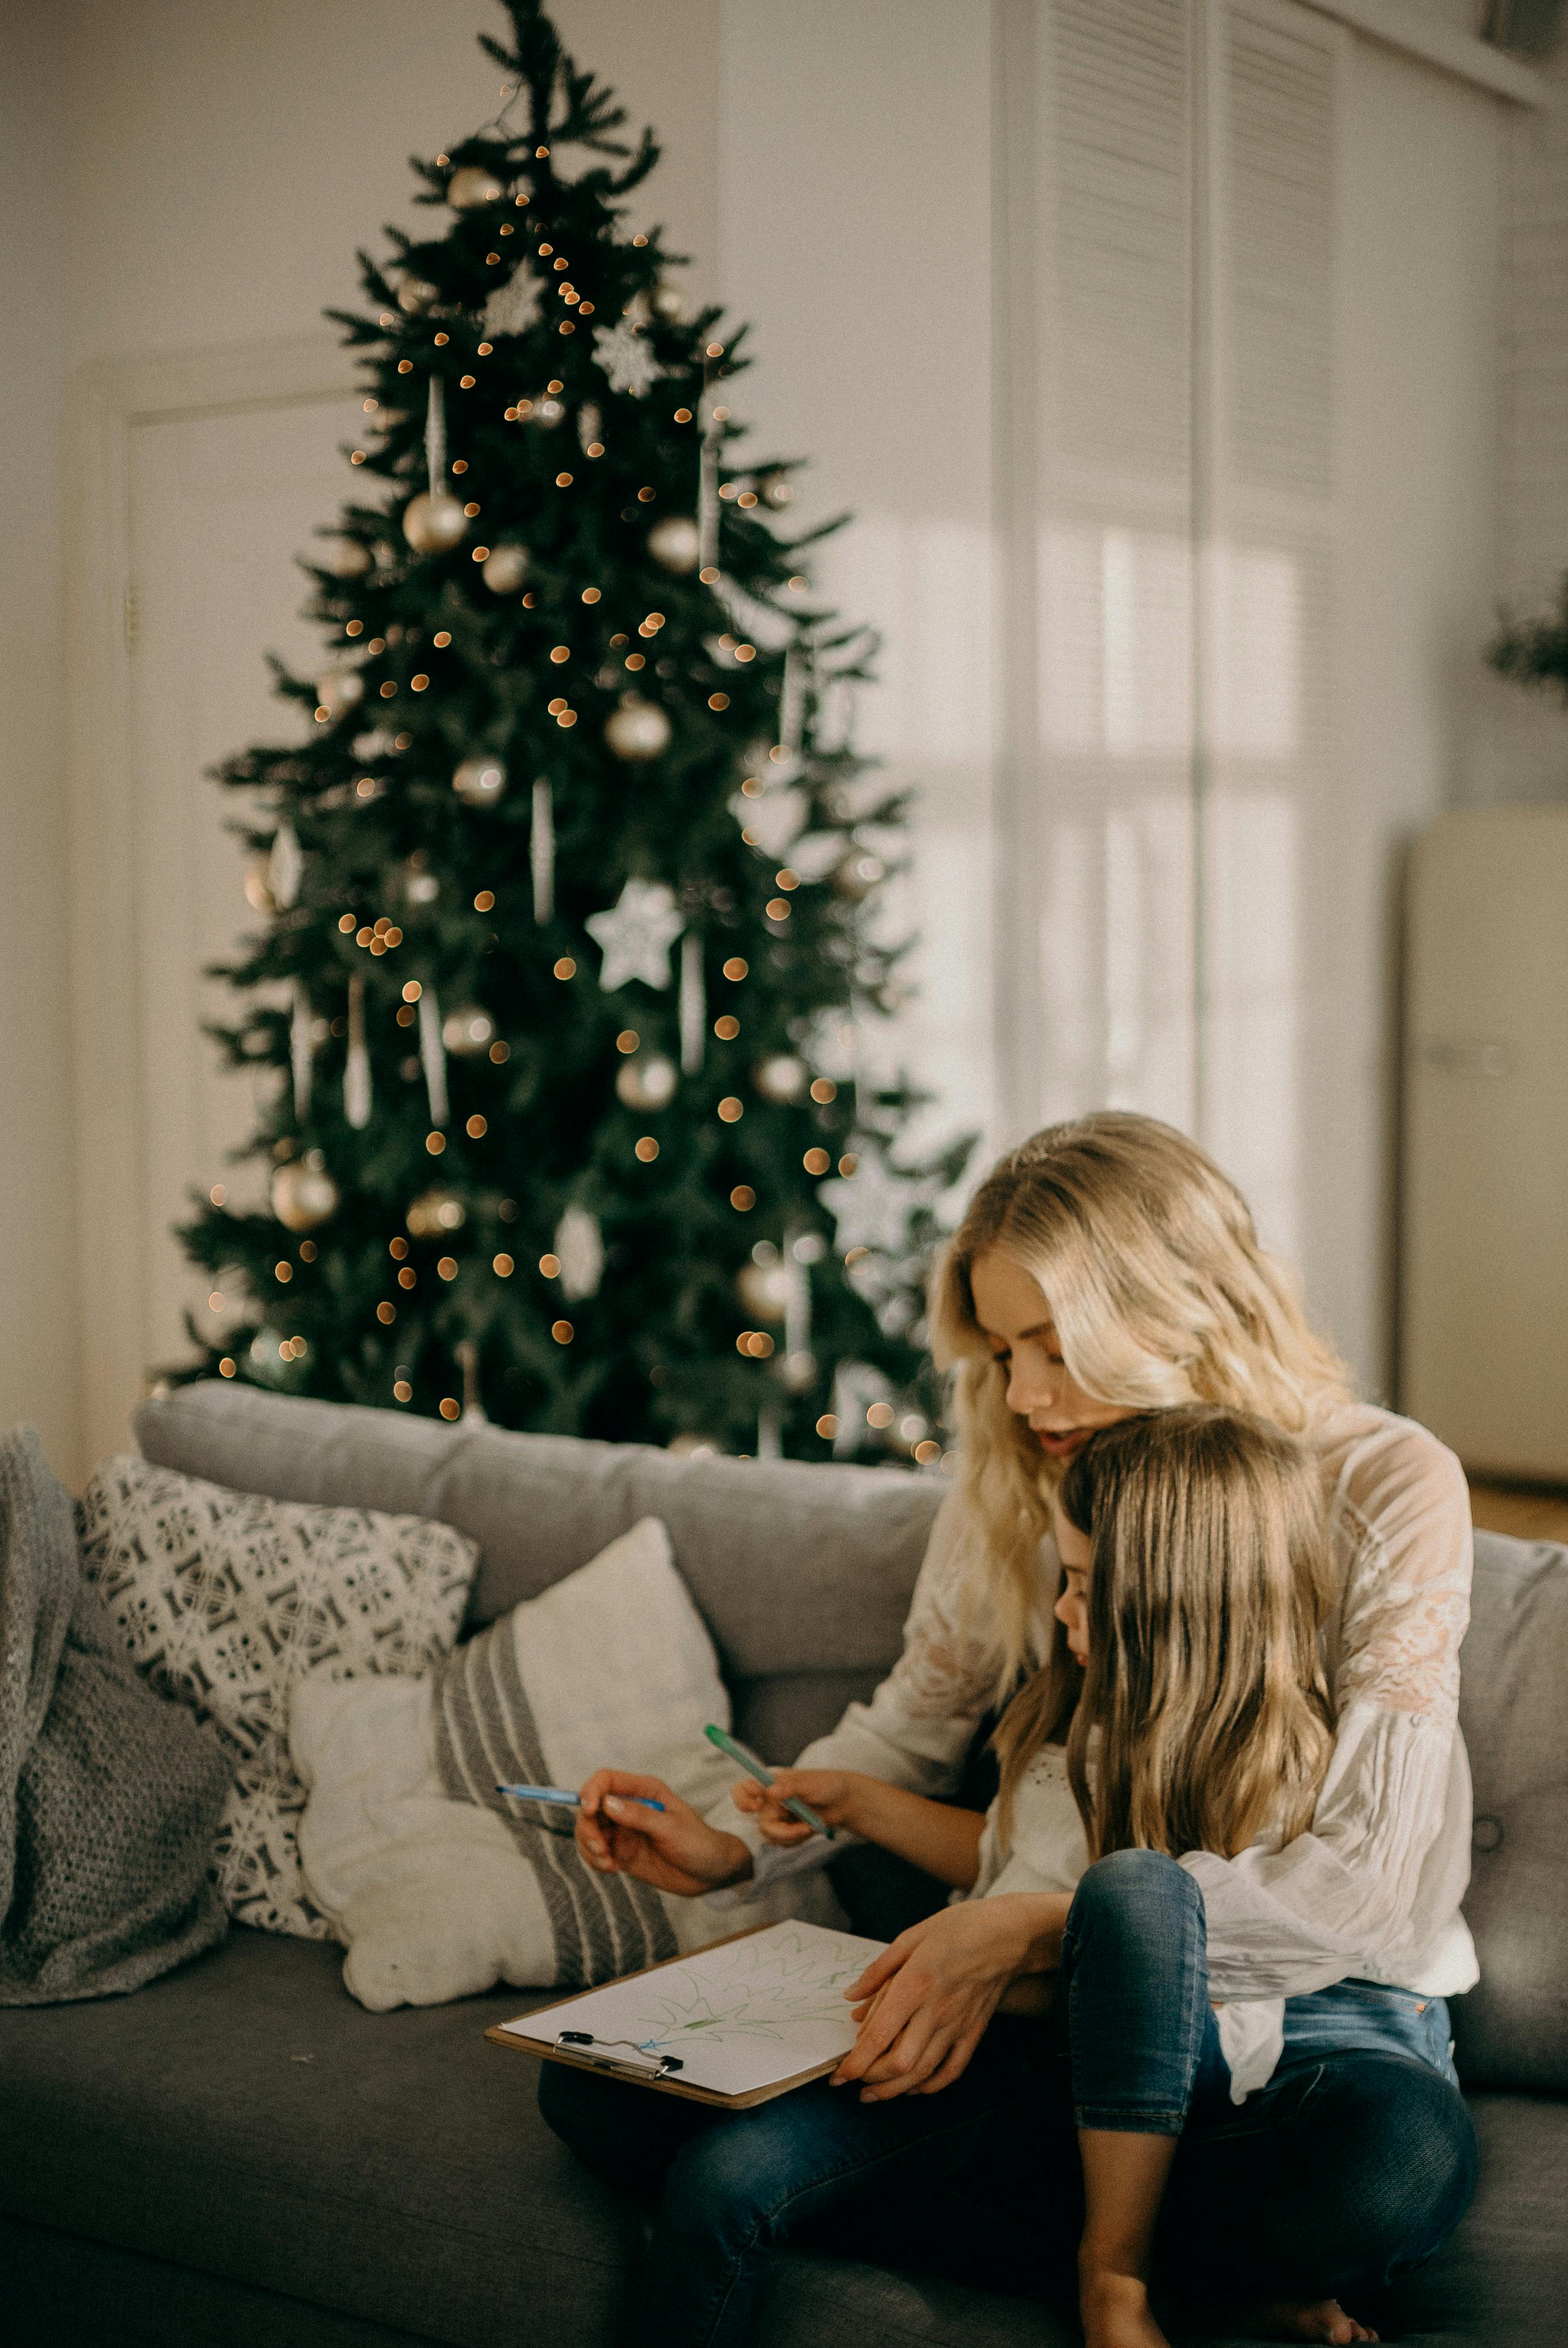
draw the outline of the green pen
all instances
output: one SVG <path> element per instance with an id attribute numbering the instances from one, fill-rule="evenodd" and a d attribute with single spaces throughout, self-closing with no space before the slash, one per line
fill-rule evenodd
<path id="1" fill-rule="evenodd" d="M 775 1781 L 774 1775 L 757 1757 L 716 1725 L 708 1725 L 702 1733 L 717 1748 L 765 1787 L 772 1787 Z M 835 1831 L 804 1803 L 793 1797 L 784 1797 L 782 1805 L 795 1818 L 829 1839 L 835 1839 Z"/>

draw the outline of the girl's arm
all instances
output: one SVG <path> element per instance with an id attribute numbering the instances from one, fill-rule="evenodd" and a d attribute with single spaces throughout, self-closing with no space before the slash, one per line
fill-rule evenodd
<path id="1" fill-rule="evenodd" d="M 857 1771 L 807 1769 L 776 1769 L 771 1789 L 747 1778 L 732 1791 L 736 1809 L 755 1818 L 765 1841 L 776 1848 L 792 1848 L 814 1837 L 814 1829 L 794 1818 L 782 1806 L 792 1796 L 811 1808 L 830 1826 L 894 1852 L 952 1888 L 969 1890 L 976 1880 L 985 1815 L 935 1801 Z"/>
<path id="2" fill-rule="evenodd" d="M 946 1498 L 935 1521 L 906 1626 L 902 1656 L 867 1702 L 850 1704 L 835 1730 L 808 1746 L 797 1757 L 801 1767 L 853 1770 L 930 1798 L 956 1789 L 971 1740 L 994 1697 L 1000 1659 L 981 1608 L 965 1609 L 959 1603 L 968 1520 L 957 1492 Z M 835 1849 L 819 1837 L 804 1835 L 793 1849 L 764 1838 L 753 1814 L 728 1797 L 707 1815 L 713 1827 L 740 1838 L 751 1854 L 755 1884 L 825 1863 Z M 1042 1578 L 1042 1608 L 1048 1610 L 1055 1592 L 1048 1560 Z M 753 1886 L 747 1882 L 734 1897 L 750 1898 Z"/>

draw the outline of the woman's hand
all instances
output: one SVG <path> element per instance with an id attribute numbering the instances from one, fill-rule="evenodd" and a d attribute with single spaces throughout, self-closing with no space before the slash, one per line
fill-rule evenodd
<path id="1" fill-rule="evenodd" d="M 947 1908 L 899 1935 L 846 1992 L 859 2031 L 856 2044 L 831 2077 L 833 2085 L 859 2084 L 863 2102 L 883 2101 L 906 2093 L 935 2094 L 961 2075 L 1009 1985 L 1020 1976 L 1049 1970 L 1059 1961 L 1061 1932 L 1071 1901 L 1067 1895 L 1006 1895 Z"/>
<path id="2" fill-rule="evenodd" d="M 775 1769 L 773 1787 L 765 1787 L 753 1778 L 743 1778 L 732 1789 L 735 1807 L 755 1818 L 764 1840 L 782 1849 L 793 1848 L 810 1838 L 815 1829 L 797 1819 L 783 1807 L 786 1797 L 793 1797 L 815 1810 L 826 1825 L 857 1834 L 864 1830 L 859 1819 L 866 1806 L 867 1796 L 881 1790 L 878 1782 L 854 1771 Z"/>
<path id="3" fill-rule="evenodd" d="M 713 1828 L 661 1781 L 654 1777 L 615 1769 L 597 1771 L 581 1787 L 575 1833 L 578 1849 L 588 1865 L 599 1872 L 628 1874 L 659 1890 L 692 1898 L 745 1880 L 752 1871 L 751 1855 L 740 1838 Z M 663 1804 L 662 1810 L 653 1810 L 633 1797 L 641 1796 Z"/>

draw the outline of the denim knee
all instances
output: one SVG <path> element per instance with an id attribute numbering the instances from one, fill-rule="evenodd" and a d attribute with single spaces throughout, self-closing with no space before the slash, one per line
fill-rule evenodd
<path id="1" fill-rule="evenodd" d="M 1105 1856 L 1090 1866 L 1078 1885 L 1069 1914 L 1068 1930 L 1076 1939 L 1089 1931 L 1111 1930 L 1120 1934 L 1131 1930 L 1141 1938 L 1165 1929 L 1183 1931 L 1204 1917 L 1203 1893 L 1192 1875 L 1167 1854 L 1142 1849 L 1126 1849 Z"/>

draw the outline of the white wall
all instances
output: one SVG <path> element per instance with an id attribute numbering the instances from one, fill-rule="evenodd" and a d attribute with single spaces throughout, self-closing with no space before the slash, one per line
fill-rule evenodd
<path id="1" fill-rule="evenodd" d="M 979 1123 L 989 1147 L 1012 1138 L 998 1080 L 1009 1004 L 993 1002 L 999 605 L 991 571 L 999 484 L 992 396 L 1010 324 L 996 267 L 995 7 L 982 0 L 559 0 L 566 37 L 668 144 L 647 208 L 695 258 L 692 284 L 754 323 L 757 365 L 736 404 L 758 422 L 758 444 L 811 458 L 801 517 L 854 506 L 857 528 L 820 559 L 825 584 L 887 634 L 881 688 L 866 697 L 861 741 L 920 793 L 917 868 L 902 898 L 926 991 L 901 1038 L 944 1094 L 927 1129 Z M 0 1417 L 37 1420 L 59 1465 L 79 1470 L 67 962 L 70 890 L 59 789 L 62 683 L 56 435 L 63 371 L 95 359 L 328 333 L 321 309 L 354 299 L 353 250 L 390 218 L 408 220 L 406 155 L 432 151 L 496 107 L 498 74 L 472 45 L 487 9 L 432 11 L 422 0 L 61 1 L 52 9 L 8 13 L 4 26 L 6 346 L 1 393 L 15 481 L 1 584 L 7 711 L 0 768 Z M 1568 329 L 1525 345 L 1542 287 L 1559 285 L 1558 247 L 1527 226 L 1562 186 L 1563 136 L 1373 45 L 1356 43 L 1343 157 L 1356 232 L 1344 255 L 1338 458 L 1358 525 L 1341 552 L 1337 653 L 1344 757 L 1313 821 L 1327 846 L 1302 908 L 1308 973 L 1301 1011 L 1302 1240 L 1312 1301 L 1374 1385 L 1384 1376 L 1391 1098 L 1390 892 L 1399 839 L 1444 800 L 1497 786 L 1489 688 L 1475 662 L 1495 578 L 1491 344 L 1499 135 L 1512 138 L 1510 433 L 1502 573 L 1537 582 L 1550 568 L 1568 464 L 1538 454 L 1568 358 Z M 1550 788 L 1557 738 L 1546 729 L 1532 773 Z"/>
<path id="2" fill-rule="evenodd" d="M 77 1468 L 76 1237 L 72 1208 L 70 921 L 63 780 L 59 435 L 67 244 L 62 198 L 63 98 L 61 24 L 53 9 L 0 11 L 0 442 L 7 451 L 5 522 L 0 540 L 0 1427 L 23 1420 L 37 1426 L 55 1466 L 67 1475 Z"/>
<path id="3" fill-rule="evenodd" d="M 1370 43 L 1356 41 L 1347 88 L 1336 457 L 1342 516 L 1337 571 L 1337 766 L 1309 817 L 1315 883 L 1302 908 L 1307 977 L 1303 1087 L 1311 1129 L 1303 1157 L 1302 1252 L 1313 1303 L 1374 1391 L 1386 1391 L 1391 1374 L 1398 1065 L 1398 953 L 1404 847 L 1422 823 L 1465 793 L 1465 760 L 1486 683 L 1480 659 L 1494 598 L 1497 259 L 1500 236 L 1500 143 L 1512 126 L 1508 111 L 1481 92 Z"/>
<path id="4" fill-rule="evenodd" d="M 979 1128 L 992 1151 L 1002 1145 L 996 1112 L 992 1002 L 992 510 L 991 47 L 985 0 L 720 0 L 718 292 L 736 317 L 753 322 L 754 370 L 737 386 L 736 413 L 754 422 L 756 452 L 809 457 L 791 526 L 853 510 L 853 526 L 812 559 L 814 576 L 845 617 L 882 631 L 877 687 L 862 696 L 856 746 L 885 763 L 885 782 L 914 793 L 914 872 L 889 895 L 886 932 L 920 941 L 907 968 L 919 997 L 892 1028 L 868 1022 L 862 1046 L 874 1064 L 906 1064 L 940 1096 L 909 1143 Z"/>

